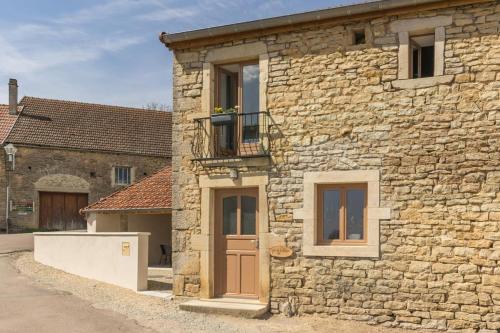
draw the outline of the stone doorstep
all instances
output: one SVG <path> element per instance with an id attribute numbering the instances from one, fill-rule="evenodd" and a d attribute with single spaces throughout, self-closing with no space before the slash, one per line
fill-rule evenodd
<path id="1" fill-rule="evenodd" d="M 160 277 L 171 278 L 172 276 L 172 268 L 159 266 L 152 266 L 148 267 L 148 277 Z"/>
<path id="2" fill-rule="evenodd" d="M 160 291 L 154 290 L 149 290 L 147 291 L 139 291 L 138 293 L 142 295 L 154 297 L 162 298 L 166 300 L 171 300 L 173 299 L 173 295 L 171 291 L 169 290 L 164 290 Z"/>
<path id="3" fill-rule="evenodd" d="M 201 313 L 214 314 L 220 314 L 248 318 L 257 318 L 261 317 L 268 312 L 268 304 L 261 303 L 257 300 L 253 300 L 237 298 L 216 298 L 212 299 L 207 299 L 191 300 L 179 305 L 180 309 L 182 310 Z"/>

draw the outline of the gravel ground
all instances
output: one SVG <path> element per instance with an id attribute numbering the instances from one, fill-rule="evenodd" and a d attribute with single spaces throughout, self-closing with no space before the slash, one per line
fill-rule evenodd
<path id="1" fill-rule="evenodd" d="M 210 315 L 187 312 L 178 309 L 179 302 L 175 300 L 167 301 L 158 298 L 141 295 L 126 289 L 73 275 L 61 271 L 38 263 L 33 260 L 33 254 L 29 252 L 12 255 L 15 267 L 23 274 L 35 281 L 35 283 L 45 288 L 54 289 L 70 293 L 91 303 L 94 308 L 111 310 L 122 314 L 131 319 L 136 320 L 139 325 L 161 332 L 175 333 L 180 332 L 269 333 L 309 332 L 322 333 L 348 332 L 363 333 L 375 333 L 418 332 L 367 325 L 359 322 L 343 321 L 315 316 L 308 316 L 289 318 L 281 316 L 271 316 L 267 319 L 255 320 L 216 315 Z M 427 333 L 431 331 L 420 331 Z"/>

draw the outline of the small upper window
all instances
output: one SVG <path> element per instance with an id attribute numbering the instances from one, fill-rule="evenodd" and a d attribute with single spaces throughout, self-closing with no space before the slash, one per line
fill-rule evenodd
<path id="1" fill-rule="evenodd" d="M 419 78 L 430 77 L 434 76 L 434 35 L 423 35 L 421 36 L 415 36 L 411 37 L 410 41 L 411 49 L 410 57 L 411 69 L 410 78 Z"/>
<path id="2" fill-rule="evenodd" d="M 350 184 L 340 185 L 336 184 L 334 185 L 318 185 L 318 209 L 317 244 L 322 245 L 341 243 L 361 243 L 366 242 L 367 238 L 366 231 L 366 214 L 367 188 L 365 184 Z"/>
<path id="3" fill-rule="evenodd" d="M 353 43 L 354 45 L 358 45 L 365 44 L 366 42 L 365 30 L 358 30 L 353 32 Z"/>
<path id="4" fill-rule="evenodd" d="M 129 167 L 115 167 L 114 170 L 114 183 L 117 185 L 127 185 L 131 184 L 131 168 Z"/>

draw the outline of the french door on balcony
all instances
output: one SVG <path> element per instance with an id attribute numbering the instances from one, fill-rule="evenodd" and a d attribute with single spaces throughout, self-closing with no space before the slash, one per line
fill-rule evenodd
<path id="1" fill-rule="evenodd" d="M 216 76 L 215 107 L 219 107 L 224 110 L 235 109 L 238 114 L 233 124 L 214 127 L 214 149 L 217 155 L 222 156 L 234 156 L 255 155 L 258 151 L 259 145 L 259 62 L 244 62 L 230 64 L 220 65 L 216 67 Z"/>

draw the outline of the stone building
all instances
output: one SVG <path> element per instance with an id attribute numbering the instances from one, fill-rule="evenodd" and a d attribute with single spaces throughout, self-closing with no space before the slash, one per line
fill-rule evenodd
<path id="1" fill-rule="evenodd" d="M 273 313 L 314 313 L 399 327 L 495 332 L 500 328 L 500 110 L 500 2 L 481 0 L 384 0 L 293 15 L 160 36 L 161 41 L 174 52 L 174 95 L 172 172 L 173 192 L 174 292 L 178 295 L 203 298 L 229 296 L 256 299 Z"/>
<path id="2" fill-rule="evenodd" d="M 10 230 L 31 228 L 57 230 L 86 229 L 86 221 L 78 212 L 83 207 L 170 164 L 171 148 L 171 113 L 167 112 L 29 97 L 24 97 L 17 104 L 17 81 L 10 80 L 10 106 L 0 106 L 0 134 L 3 146 L 12 149 L 15 155 L 8 157 L 5 149 L 0 150 L 5 162 L 0 164 L 0 228 L 6 229 L 5 221 L 8 216 Z"/>

